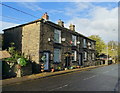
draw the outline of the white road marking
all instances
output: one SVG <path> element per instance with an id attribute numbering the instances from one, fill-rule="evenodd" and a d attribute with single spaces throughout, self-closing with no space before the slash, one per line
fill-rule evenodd
<path id="1" fill-rule="evenodd" d="M 96 76 L 97 75 L 93 75 L 93 76 L 83 79 L 83 80 L 87 80 L 92 78 Z"/>
<path id="2" fill-rule="evenodd" d="M 110 71 L 104 71 L 106 72 L 102 72 L 104 73 L 108 73 Z"/>
<path id="3" fill-rule="evenodd" d="M 115 68 L 114 68 L 110 70 L 115 70 Z"/>
<path id="4" fill-rule="evenodd" d="M 64 85 L 60 87 L 49 90 L 51 91 L 63 88 L 68 86 L 68 84 Z"/>
<path id="5" fill-rule="evenodd" d="M 102 73 L 107 73 L 113 70 L 116 70 L 116 68 L 112 68 L 110 71 L 106 71 Z"/>

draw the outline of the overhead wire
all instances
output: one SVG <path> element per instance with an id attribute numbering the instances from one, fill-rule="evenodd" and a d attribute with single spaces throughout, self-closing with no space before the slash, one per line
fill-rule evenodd
<path id="1" fill-rule="evenodd" d="M 2 3 L 0 1 L 0 4 L 7 7 L 15 10 L 20 12 L 31 16 L 35 18 L 39 18 L 38 17 L 31 14 L 23 11 L 10 6 Z"/>
<path id="2" fill-rule="evenodd" d="M 4 17 L 10 19 L 19 21 L 23 21 L 26 22 L 28 20 L 24 20 L 12 17 L 8 16 L 4 16 L 0 15 L 2 17 Z"/>

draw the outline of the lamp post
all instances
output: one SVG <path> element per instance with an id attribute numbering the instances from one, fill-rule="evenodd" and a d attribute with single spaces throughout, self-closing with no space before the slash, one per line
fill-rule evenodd
<path id="1" fill-rule="evenodd" d="M 107 61 L 105 62 L 107 66 L 108 64 L 108 42 L 107 45 Z"/>
<path id="2" fill-rule="evenodd" d="M 106 65 L 108 65 L 109 57 L 108 58 L 109 52 L 108 54 L 109 50 L 108 52 L 109 47 L 108 49 L 108 42 L 107 45 L 107 58 Z M 112 43 L 112 49 L 110 50 L 114 51 L 113 45 L 113 41 Z M 116 31 L 114 28 L 112 31 Z M 113 53 L 113 52 L 112 51 L 112 53 Z"/>

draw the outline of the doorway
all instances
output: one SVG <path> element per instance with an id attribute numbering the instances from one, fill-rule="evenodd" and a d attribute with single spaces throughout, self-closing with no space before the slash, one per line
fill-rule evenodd
<path id="1" fill-rule="evenodd" d="M 70 58 L 70 54 L 66 54 L 65 61 L 65 68 L 70 67 L 70 60 L 71 62 Z"/>
<path id="2" fill-rule="evenodd" d="M 47 52 L 42 53 L 45 55 L 45 61 L 44 66 L 44 70 L 49 70 L 50 68 L 50 54 L 51 53 Z"/>
<path id="3" fill-rule="evenodd" d="M 82 66 L 83 65 L 82 60 L 82 53 L 80 53 L 79 56 L 79 65 Z"/>

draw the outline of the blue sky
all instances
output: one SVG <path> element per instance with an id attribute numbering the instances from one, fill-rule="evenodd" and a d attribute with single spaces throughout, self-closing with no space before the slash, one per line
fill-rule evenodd
<path id="1" fill-rule="evenodd" d="M 65 23 L 66 28 L 68 28 L 69 24 L 71 23 L 76 25 L 76 31 L 77 31 L 84 35 L 89 36 L 93 34 L 97 34 L 106 42 L 110 41 L 111 40 L 117 40 L 118 33 L 117 28 L 117 20 L 118 13 L 117 15 L 118 3 L 116 2 L 6 2 L 2 3 L 13 7 L 28 13 L 33 15 L 37 17 L 36 18 L 22 13 L 4 6 L 2 6 L 2 20 L 1 20 L 3 24 L 2 27 L 2 29 L 12 26 L 25 23 L 28 22 L 33 21 L 40 18 L 47 11 L 50 18 L 50 22 L 51 21 L 56 23 L 58 20 L 59 19 L 63 20 Z"/>

